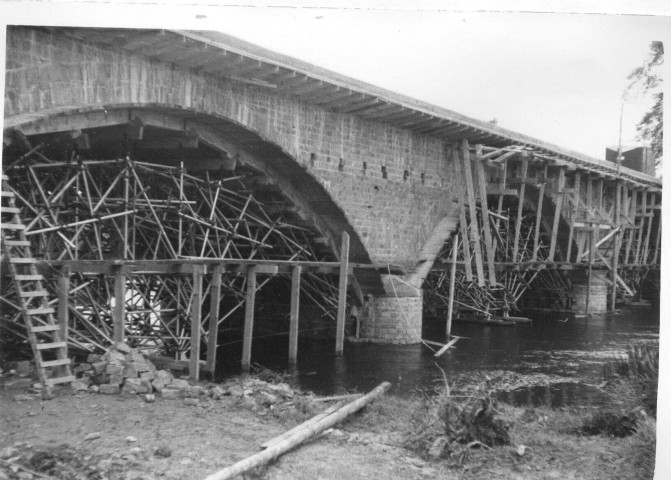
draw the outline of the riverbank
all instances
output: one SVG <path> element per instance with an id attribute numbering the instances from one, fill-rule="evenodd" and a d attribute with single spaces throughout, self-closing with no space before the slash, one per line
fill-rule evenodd
<path id="1" fill-rule="evenodd" d="M 39 395 L 27 393 L 28 381 L 11 376 L 2 378 L 0 419 L 3 426 L 0 435 L 0 478 L 19 479 L 41 478 L 37 472 L 66 472 L 60 478 L 104 478 L 129 480 L 150 479 L 200 479 L 258 451 L 262 444 L 329 406 L 307 394 L 297 393 L 289 408 L 282 410 L 279 403 L 258 402 L 253 385 L 273 385 L 250 377 L 238 377 L 221 386 L 225 394 L 218 398 L 203 394 L 195 398 L 156 399 L 148 404 L 142 396 L 103 395 L 92 393 L 62 394 L 43 402 Z M 387 395 L 345 421 L 335 429 L 283 456 L 272 464 L 248 474 L 247 478 L 294 479 L 387 478 L 392 479 L 473 479 L 486 478 L 513 479 L 652 479 L 654 456 L 654 419 L 643 417 L 635 434 L 624 439 L 604 435 L 586 436 L 581 430 L 584 422 L 599 410 L 593 407 L 578 407 L 555 409 L 514 407 L 499 403 L 496 410 L 510 425 L 510 444 L 492 447 L 475 446 L 451 456 L 421 448 L 410 440 L 420 433 L 430 443 L 430 428 L 441 430 L 439 417 L 433 420 L 435 397 L 402 397 Z"/>

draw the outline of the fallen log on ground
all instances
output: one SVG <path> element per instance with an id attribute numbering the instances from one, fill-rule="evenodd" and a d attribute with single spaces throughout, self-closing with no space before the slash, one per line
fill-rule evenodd
<path id="1" fill-rule="evenodd" d="M 384 382 L 364 396 L 344 406 L 318 421 L 296 430 L 294 434 L 278 442 L 274 442 L 265 450 L 238 462 L 209 476 L 204 480 L 225 480 L 230 479 L 251 469 L 266 464 L 328 428 L 336 424 L 365 406 L 388 390 L 392 385 L 388 382 Z"/>

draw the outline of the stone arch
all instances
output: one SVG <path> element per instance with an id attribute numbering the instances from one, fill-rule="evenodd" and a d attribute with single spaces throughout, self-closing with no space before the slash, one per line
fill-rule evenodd
<path id="1" fill-rule="evenodd" d="M 178 105 L 136 104 L 116 104 L 103 106 L 53 109 L 7 118 L 5 122 L 5 133 L 6 143 L 18 137 L 37 138 L 55 133 L 93 132 L 107 128 L 128 125 L 156 128 L 193 138 L 233 160 L 254 169 L 269 179 L 295 206 L 296 211 L 301 217 L 310 221 L 323 236 L 336 256 L 340 256 L 340 239 L 343 231 L 350 235 L 350 262 L 370 263 L 370 258 L 358 233 L 348 219 L 346 214 L 329 193 L 328 186 L 311 174 L 306 165 L 301 163 L 282 147 L 261 134 L 250 129 L 235 120 L 210 112 L 200 111 L 194 108 L 185 109 Z M 213 161 L 192 165 L 185 163 L 185 168 L 215 169 L 223 166 L 223 158 L 220 166 Z M 382 288 L 378 274 L 375 279 L 368 274 L 363 282 L 374 290 Z M 359 299 L 364 294 L 359 283 L 355 282 L 354 287 Z"/>

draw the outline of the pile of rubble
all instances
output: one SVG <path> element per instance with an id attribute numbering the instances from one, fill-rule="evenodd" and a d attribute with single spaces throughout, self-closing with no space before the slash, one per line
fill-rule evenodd
<path id="1" fill-rule="evenodd" d="M 184 392 L 191 387 L 186 380 L 175 378 L 169 370 L 157 370 L 156 366 L 140 351 L 120 342 L 116 342 L 103 354 L 89 354 L 86 362 L 81 363 L 72 370 L 78 379 L 72 384 L 74 391 L 86 391 L 104 394 L 119 394 L 126 395 L 149 394 L 157 392 L 166 398 L 178 398 L 184 396 Z"/>

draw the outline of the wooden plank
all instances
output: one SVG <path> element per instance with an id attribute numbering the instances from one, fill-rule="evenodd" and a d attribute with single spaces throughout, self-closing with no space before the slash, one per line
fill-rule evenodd
<path id="1" fill-rule="evenodd" d="M 457 184 L 457 194 L 459 209 L 460 231 L 462 239 L 462 245 L 464 261 L 465 274 L 467 282 L 473 282 L 473 277 L 471 259 L 470 244 L 468 236 L 468 226 L 465 211 L 465 192 L 463 186 L 463 176 L 457 149 L 457 145 L 456 143 L 452 145 L 450 155 L 455 169 Z"/>
<path id="2" fill-rule="evenodd" d="M 557 243 L 557 236 L 562 207 L 563 199 L 563 194 L 557 194 L 555 197 L 555 211 L 552 229 L 548 261 L 554 262 Z M 565 182 L 565 175 L 566 167 L 560 167 L 559 174 L 557 181 L 557 190 L 562 192 Z"/>
<path id="3" fill-rule="evenodd" d="M 526 186 L 526 182 L 528 171 L 528 158 L 524 154 L 521 165 L 521 178 L 522 182 L 520 186 L 516 222 L 515 226 L 513 250 L 513 261 L 518 261 L 519 245 L 519 241 L 522 218 L 523 209 Z"/>
<path id="4" fill-rule="evenodd" d="M 540 240 L 540 229 L 542 218 L 542 209 L 544 200 L 546 183 L 544 182 L 540 184 L 539 193 L 539 199 L 537 207 L 535 222 L 534 240 L 534 244 L 532 257 L 532 261 L 537 261 L 538 257 L 539 244 Z"/>
<path id="5" fill-rule="evenodd" d="M 446 337 L 449 342 L 451 333 L 454 299 L 455 289 L 456 269 L 456 265 L 458 246 L 458 239 L 455 234 L 454 238 L 452 256 L 452 261 L 450 277 L 449 298 L 447 319 L 446 332 Z"/>
<path id="6" fill-rule="evenodd" d="M 628 264 L 634 237 L 635 237 L 636 231 L 634 228 L 630 228 L 628 231 L 627 245 L 626 245 L 624 257 L 624 263 Z M 638 191 L 633 189 L 631 193 L 631 198 L 629 211 L 629 215 L 633 220 L 635 228 L 636 226 L 636 214 Z"/>
<path id="7" fill-rule="evenodd" d="M 641 191 L 641 214 L 639 215 L 641 218 L 641 224 L 642 228 L 638 231 L 638 235 L 636 247 L 634 257 L 634 264 L 641 265 L 641 250 L 644 234 L 646 223 L 646 218 L 645 214 L 647 209 L 647 191 Z"/>
<path id="8" fill-rule="evenodd" d="M 495 252 L 492 237 L 486 189 L 486 182 L 483 163 L 481 159 L 482 149 L 482 145 L 476 145 L 475 164 L 477 180 L 478 180 L 478 191 L 480 199 L 481 211 L 483 227 L 487 265 L 489 281 L 492 286 L 497 285 L 495 265 Z"/>
<path id="9" fill-rule="evenodd" d="M 125 342 L 125 327 L 126 305 L 125 301 L 126 295 L 126 282 L 127 278 L 125 273 L 117 273 L 114 277 L 114 305 L 112 309 L 113 327 L 113 338 L 114 342 Z"/>
<path id="10" fill-rule="evenodd" d="M 463 176 L 465 181 L 470 217 L 470 231 L 473 242 L 473 246 L 476 265 L 476 270 L 478 279 L 478 283 L 481 287 L 485 285 L 484 269 L 482 255 L 477 215 L 475 195 L 472 172 L 470 162 L 469 144 L 467 139 L 463 139 L 460 153 Z"/>
<path id="11" fill-rule="evenodd" d="M 652 227 L 653 219 L 653 215 L 651 214 L 648 220 L 646 232 L 645 239 L 643 246 L 644 250 L 643 249 L 643 254 L 641 259 L 641 263 L 647 265 L 647 262 L 649 250 L 650 238 Z M 656 202 L 656 196 L 654 193 L 650 193 L 651 197 L 651 201 L 650 203 L 654 205 Z"/>
<path id="12" fill-rule="evenodd" d="M 290 312 L 289 354 L 289 364 L 297 364 L 298 333 L 299 321 L 300 293 L 300 289 L 301 273 L 302 267 L 298 265 L 293 267 L 292 274 L 292 280 Z"/>
<path id="13" fill-rule="evenodd" d="M 219 313 L 221 297 L 221 283 L 223 271 L 223 265 L 219 264 L 214 266 L 212 273 L 210 288 L 210 305 L 207 349 L 205 370 L 214 374 L 216 366 L 216 359 L 218 336 Z"/>
<path id="14" fill-rule="evenodd" d="M 345 322 L 346 316 L 346 302 L 348 275 L 349 248 L 350 238 L 346 231 L 342 233 L 340 258 L 341 262 L 341 269 L 339 279 L 338 304 L 336 331 L 336 355 L 343 355 Z"/>
<path id="15" fill-rule="evenodd" d="M 70 281 L 69 277 L 70 273 L 68 268 L 66 266 L 60 273 L 58 277 L 56 286 L 58 302 L 57 309 L 57 316 L 60 332 L 60 340 L 68 343 L 69 327 L 69 297 Z M 67 356 L 67 349 L 64 354 Z"/>
<path id="16" fill-rule="evenodd" d="M 203 295 L 202 288 L 204 268 L 202 267 L 194 271 L 193 276 L 193 286 L 191 304 L 191 339 L 189 363 L 189 379 L 197 381 L 199 379 L 201 331 L 201 312 Z"/>
<path id="17" fill-rule="evenodd" d="M 621 205 L 622 201 L 621 190 L 622 186 L 620 180 L 617 180 L 615 184 L 615 203 L 614 205 L 615 237 L 613 241 L 612 264 L 611 270 L 615 276 L 617 274 L 618 270 L 619 253 L 621 240 L 620 223 Z M 617 292 L 616 285 L 614 281 L 611 291 L 611 295 L 609 301 L 611 311 L 615 311 Z"/>
<path id="18" fill-rule="evenodd" d="M 571 257 L 573 240 L 574 232 L 574 223 L 576 219 L 579 205 L 580 196 L 581 180 L 581 176 L 579 172 L 575 172 L 573 180 L 573 195 L 570 218 L 570 223 L 569 236 L 565 260 L 568 262 L 571 262 Z"/>
<path id="19" fill-rule="evenodd" d="M 661 234 L 662 226 L 661 222 L 662 220 L 662 215 L 661 210 L 657 216 L 657 225 L 656 232 L 655 249 L 654 256 L 652 261 L 652 265 L 657 265 L 660 251 Z M 660 207 L 661 205 L 661 197 L 660 199 Z"/>
<path id="20" fill-rule="evenodd" d="M 252 266 L 248 269 L 247 280 L 246 302 L 245 311 L 245 317 L 243 339 L 242 362 L 242 371 L 247 373 L 250 369 L 251 363 L 251 354 L 254 319 L 255 298 L 257 281 L 256 274 L 256 266 Z"/>

